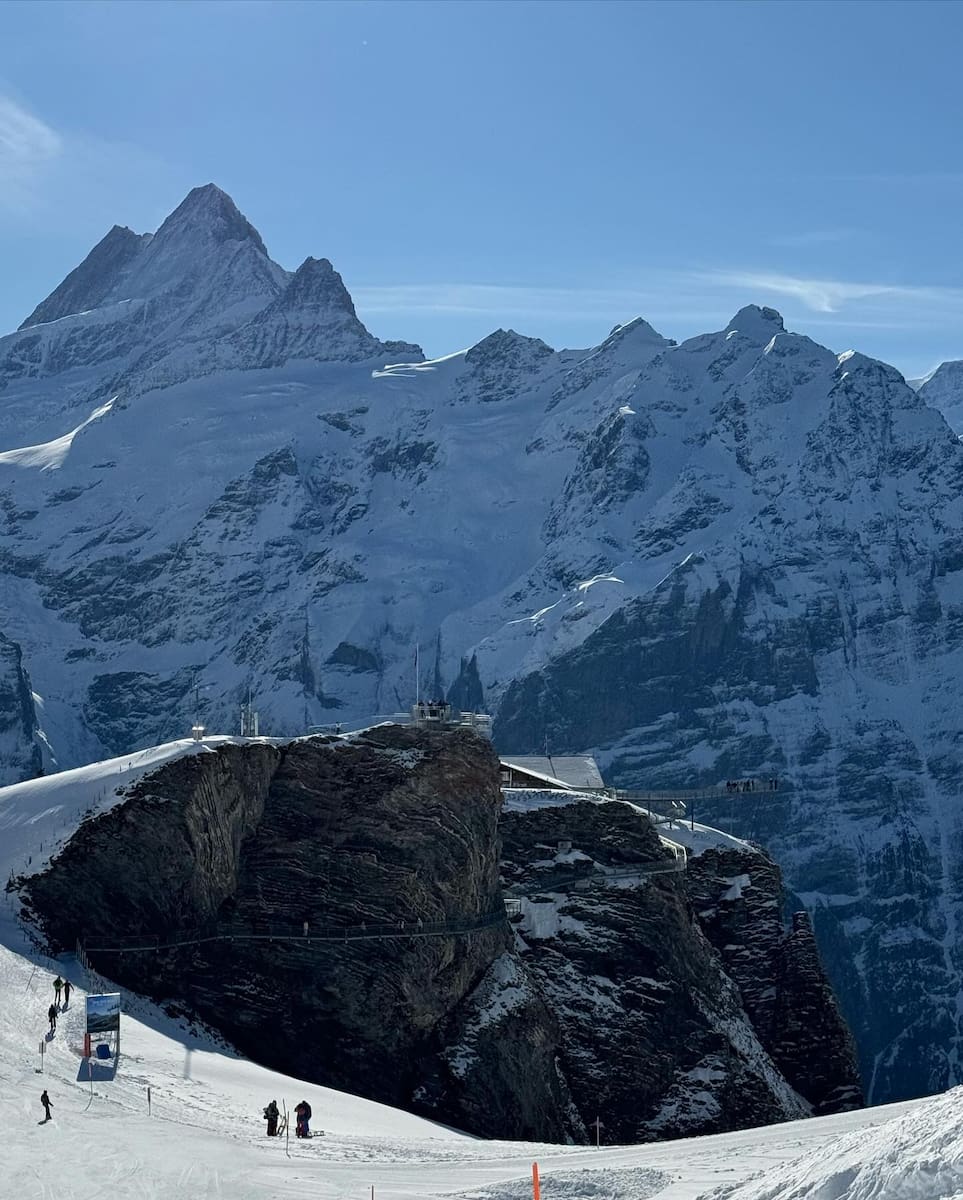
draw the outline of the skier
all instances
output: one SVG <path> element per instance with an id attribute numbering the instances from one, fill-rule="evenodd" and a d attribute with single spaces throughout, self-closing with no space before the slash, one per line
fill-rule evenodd
<path id="1" fill-rule="evenodd" d="M 311 1108 L 307 1101 L 302 1100 L 295 1108 L 296 1120 L 296 1137 L 309 1137 L 309 1123 L 312 1113 Z"/>
<path id="2" fill-rule="evenodd" d="M 267 1136 L 272 1137 L 277 1135 L 279 1112 L 276 1100 L 272 1100 L 264 1110 L 264 1116 L 267 1121 Z"/>
<path id="3" fill-rule="evenodd" d="M 69 1004 L 70 991 L 72 986 L 69 980 L 64 980 L 64 1003 L 63 1007 L 66 1008 Z"/>
<path id="4" fill-rule="evenodd" d="M 63 981 L 59 975 L 54 981 L 53 986 L 55 993 L 55 1000 L 58 1007 L 59 1007 L 61 998 L 61 993 L 63 986 Z"/>
<path id="5" fill-rule="evenodd" d="M 48 1017 L 50 1028 L 50 1032 L 53 1033 L 56 1031 L 57 1017 L 57 1008 L 55 1004 L 51 1004 L 48 1009 Z"/>
<path id="6" fill-rule="evenodd" d="M 45 1088 L 40 1099 L 45 1111 L 45 1121 L 49 1121 L 52 1119 L 50 1110 L 52 1106 L 52 1104 Z"/>

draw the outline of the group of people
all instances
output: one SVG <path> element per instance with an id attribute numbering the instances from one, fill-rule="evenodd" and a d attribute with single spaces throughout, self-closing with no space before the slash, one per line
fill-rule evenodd
<path id="1" fill-rule="evenodd" d="M 435 720 L 446 720 L 450 712 L 450 706 L 442 699 L 431 701 L 418 701 L 416 705 L 417 719 L 424 720 L 430 719 Z"/>
<path id="2" fill-rule="evenodd" d="M 735 792 L 753 792 L 761 790 L 776 791 L 779 786 L 779 779 L 774 777 L 766 780 L 747 779 L 743 780 L 726 780 L 726 791 L 730 793 Z"/>
<path id="3" fill-rule="evenodd" d="M 296 1137 L 310 1137 L 309 1123 L 312 1115 L 311 1105 L 303 1099 L 294 1109 L 296 1120 Z M 264 1110 L 264 1116 L 267 1122 L 267 1136 L 273 1137 L 278 1135 L 280 1114 L 276 1100 L 272 1100 Z"/>
<path id="4" fill-rule="evenodd" d="M 48 1018 L 51 1035 L 56 1032 L 58 1013 L 69 1006 L 70 994 L 72 986 L 69 980 L 64 980 L 58 975 L 53 984 L 55 995 L 55 1001 L 48 1007 Z M 63 994 L 63 1003 L 61 1006 L 61 998 Z"/>

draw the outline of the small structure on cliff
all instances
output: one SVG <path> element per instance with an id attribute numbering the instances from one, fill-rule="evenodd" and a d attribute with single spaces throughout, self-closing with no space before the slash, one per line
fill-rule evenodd
<path id="1" fill-rule="evenodd" d="M 443 700 L 429 701 L 418 700 L 412 707 L 410 714 L 410 724 L 425 728 L 470 728 L 485 737 L 490 739 L 492 735 L 492 717 L 488 714 L 453 709 L 452 705 Z"/>
<path id="2" fill-rule="evenodd" d="M 499 762 L 502 787 L 562 790 L 604 793 L 606 788 L 597 764 L 591 756 L 522 756 L 502 757 Z"/>

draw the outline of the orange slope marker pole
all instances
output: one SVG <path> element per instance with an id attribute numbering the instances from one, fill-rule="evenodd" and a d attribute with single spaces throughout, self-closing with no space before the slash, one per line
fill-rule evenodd
<path id="1" fill-rule="evenodd" d="M 533 1192 L 533 1200 L 540 1200 L 540 1185 L 539 1170 L 537 1162 L 534 1162 L 532 1168 Z"/>

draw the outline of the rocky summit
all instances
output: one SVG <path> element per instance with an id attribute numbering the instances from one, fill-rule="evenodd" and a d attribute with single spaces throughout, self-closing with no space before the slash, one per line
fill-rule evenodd
<path id="1" fill-rule="evenodd" d="M 366 329 L 333 265 L 311 257 L 293 274 L 272 261 L 260 235 L 220 189 L 196 188 L 152 236 L 117 227 L 0 348 L 0 553 L 7 587 L 3 634 L 19 647 L 41 709 L 26 701 L 22 728 L 43 727 L 51 765 L 69 766 L 168 739 L 199 717 L 211 728 L 232 729 L 250 687 L 265 729 L 280 736 L 394 712 L 414 699 L 416 646 L 423 692 L 492 711 L 501 750 L 595 751 L 611 784 L 690 788 L 743 776 L 780 777 L 779 793 L 717 804 L 711 820 L 767 846 L 811 923 L 857 1043 L 864 1085 L 875 1102 L 931 1092 L 960 1081 L 963 839 L 957 811 L 963 764 L 956 709 L 963 680 L 963 446 L 934 404 L 959 412 L 958 371 L 949 368 L 915 390 L 888 366 L 851 351 L 840 355 L 788 330 L 775 310 L 747 305 L 723 328 L 675 344 L 637 317 L 588 350 L 555 349 L 512 330 L 498 330 L 471 349 L 431 362 L 411 343 L 382 341 Z M 14 746 L 6 766 L 15 775 L 35 768 Z"/>
<path id="2" fill-rule="evenodd" d="M 591 1121 L 602 1120 L 608 1141 L 634 1141 L 722 1131 L 855 1107 L 861 1103 L 853 1048 L 806 928 L 783 929 L 779 872 L 760 852 L 725 835 L 698 832 L 713 848 L 689 859 L 682 844 L 658 833 L 644 812 L 628 804 L 590 795 L 508 791 L 503 813 L 498 761 L 487 741 L 468 731 L 446 732 L 383 724 L 358 734 L 236 744 L 174 759 L 136 782 L 83 822 L 49 864 L 17 882 L 28 914 L 57 948 L 83 944 L 94 967 L 127 986 L 206 1021 L 252 1059 L 300 1078 L 410 1109 L 485 1136 L 586 1142 Z"/>

